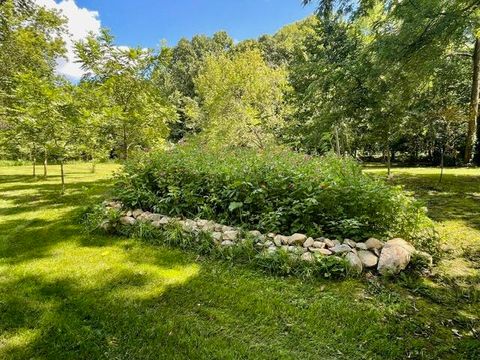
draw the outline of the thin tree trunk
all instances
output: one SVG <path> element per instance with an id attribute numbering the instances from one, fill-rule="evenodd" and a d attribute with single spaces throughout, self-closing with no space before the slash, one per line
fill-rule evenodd
<path id="1" fill-rule="evenodd" d="M 442 145 L 441 150 L 441 160 L 440 165 L 441 169 L 439 181 L 439 185 L 442 182 L 444 170 L 444 148 Z"/>
<path id="2" fill-rule="evenodd" d="M 124 159 L 127 160 L 128 160 L 128 149 L 127 136 L 126 127 L 127 126 L 123 125 L 123 136 L 124 154 Z"/>
<path id="3" fill-rule="evenodd" d="M 65 192 L 65 187 L 64 170 L 64 160 L 62 157 L 60 161 L 61 177 L 61 181 L 62 187 L 61 192 L 62 196 Z"/>
<path id="4" fill-rule="evenodd" d="M 48 166 L 48 154 L 46 149 L 45 148 L 44 155 L 44 178 L 47 178 L 48 172 L 47 168 Z"/>
<path id="5" fill-rule="evenodd" d="M 91 172 L 93 175 L 96 171 L 96 163 L 94 159 L 92 159 Z"/>
<path id="6" fill-rule="evenodd" d="M 386 151 L 387 157 L 387 175 L 389 179 L 391 175 L 391 152 L 389 148 L 388 147 Z"/>
<path id="7" fill-rule="evenodd" d="M 33 177 L 36 178 L 36 148 L 34 144 L 33 146 L 32 157 L 33 173 Z"/>
<path id="8" fill-rule="evenodd" d="M 336 151 L 338 156 L 341 156 L 340 149 L 340 142 L 339 137 L 338 128 L 339 127 L 335 126 L 335 131 L 336 147 Z"/>
<path id="9" fill-rule="evenodd" d="M 464 160 L 466 164 L 472 162 L 474 146 L 476 142 L 477 126 L 477 121 L 479 110 L 479 103 L 480 81 L 480 38 L 476 38 L 476 39 L 473 57 L 473 65 L 472 88 L 471 95 L 470 112 L 468 124 L 467 138 L 466 141 L 465 157 Z"/>

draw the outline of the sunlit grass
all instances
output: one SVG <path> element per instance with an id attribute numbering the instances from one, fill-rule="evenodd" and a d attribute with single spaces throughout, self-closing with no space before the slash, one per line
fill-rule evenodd
<path id="1" fill-rule="evenodd" d="M 381 279 L 333 281 L 318 280 L 307 282 L 292 278 L 277 278 L 231 264 L 199 258 L 196 254 L 147 245 L 135 239 L 84 234 L 76 221 L 80 206 L 100 201 L 110 188 L 108 177 L 119 167 L 113 164 L 97 165 L 97 173 L 91 174 L 89 164 L 67 165 L 67 192 L 60 196 L 59 168 L 51 166 L 48 179 L 32 179 L 30 166 L 0 167 L 0 359 L 233 359 L 237 358 L 270 359 L 401 359 L 408 358 L 475 359 L 480 357 L 479 324 L 479 212 L 478 200 L 480 171 L 472 169 L 447 170 L 443 185 L 437 186 L 436 169 L 394 169 L 393 182 L 404 185 L 426 203 L 443 237 L 446 255 L 435 271 L 437 275 L 430 279 L 403 278 L 392 283 Z"/>

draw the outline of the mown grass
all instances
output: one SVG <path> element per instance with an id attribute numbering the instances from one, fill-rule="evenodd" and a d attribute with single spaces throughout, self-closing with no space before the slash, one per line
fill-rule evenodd
<path id="1" fill-rule="evenodd" d="M 480 357 L 479 323 L 480 309 L 479 289 L 480 219 L 479 210 L 480 170 L 448 170 L 441 189 L 437 187 L 433 169 L 397 170 L 393 181 L 403 183 L 427 203 L 433 218 L 438 221 L 448 255 L 435 270 L 435 276 L 427 281 L 409 276 L 391 283 L 382 279 L 333 281 L 273 277 L 243 267 L 197 257 L 196 254 L 147 245 L 132 239 L 84 234 L 76 219 L 80 206 L 99 200 L 109 189 L 109 177 L 115 165 L 98 165 L 96 174 L 90 174 L 88 165 L 67 165 L 67 192 L 61 197 L 57 167 L 51 167 L 49 179 L 32 180 L 29 167 L 0 167 L 0 358 L 11 359 L 296 359 L 400 359 L 408 358 L 449 359 L 476 359 Z"/>

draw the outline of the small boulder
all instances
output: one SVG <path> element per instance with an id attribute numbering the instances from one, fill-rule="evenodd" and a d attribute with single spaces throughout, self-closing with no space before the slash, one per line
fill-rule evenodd
<path id="1" fill-rule="evenodd" d="M 350 239 L 345 239 L 344 241 L 344 245 L 345 244 L 351 247 L 351 248 L 355 248 L 356 246 L 356 242 Z"/>
<path id="2" fill-rule="evenodd" d="M 296 233 L 288 237 L 288 244 L 291 245 L 303 245 L 303 243 L 307 240 L 307 236 L 303 234 Z"/>
<path id="3" fill-rule="evenodd" d="M 315 242 L 313 238 L 309 237 L 303 244 L 304 249 L 305 248 L 308 248 L 313 246 Z"/>
<path id="4" fill-rule="evenodd" d="M 365 243 L 367 249 L 381 249 L 384 245 L 385 244 L 381 241 L 375 238 L 369 238 Z"/>
<path id="5" fill-rule="evenodd" d="M 132 213 L 132 216 L 135 218 L 139 217 L 142 213 L 143 215 L 143 210 L 139 209 L 135 209 Z"/>
<path id="6" fill-rule="evenodd" d="M 273 239 L 273 243 L 274 242 L 276 246 L 287 245 L 288 243 L 288 238 L 287 238 L 284 236 L 280 235 L 276 235 Z"/>
<path id="7" fill-rule="evenodd" d="M 355 254 L 350 252 L 350 253 L 347 254 L 345 258 L 347 261 L 349 265 L 350 269 L 357 273 L 361 273 L 363 269 L 363 266 L 361 261 L 359 257 Z"/>
<path id="8" fill-rule="evenodd" d="M 378 257 L 372 253 L 373 252 L 363 250 L 359 250 L 357 254 L 362 263 L 365 268 L 371 268 L 376 266 L 378 262 Z"/>
<path id="9" fill-rule="evenodd" d="M 313 253 L 324 255 L 326 256 L 331 255 L 332 255 L 332 252 L 330 250 L 322 248 L 310 248 L 309 250 Z"/>
<path id="10" fill-rule="evenodd" d="M 377 269 L 381 275 L 394 275 L 398 273 L 406 268 L 410 261 L 411 256 L 409 252 L 403 247 L 398 245 L 391 245 L 382 249 L 379 259 Z"/>
<path id="11" fill-rule="evenodd" d="M 304 261 L 310 262 L 314 261 L 314 255 L 313 257 L 312 253 L 306 252 L 301 255 L 301 259 Z"/>
<path id="12" fill-rule="evenodd" d="M 325 244 L 327 248 L 331 248 L 335 247 L 336 243 L 335 245 L 335 242 L 329 239 L 324 239 L 323 241 Z"/>
<path id="13" fill-rule="evenodd" d="M 136 223 L 136 219 L 132 217 L 124 216 L 119 219 L 120 223 L 120 224 L 125 225 L 134 225 Z"/>
<path id="14" fill-rule="evenodd" d="M 148 220 L 152 222 L 156 222 L 161 220 L 163 216 L 160 214 L 151 213 L 148 217 Z"/>
<path id="15" fill-rule="evenodd" d="M 367 245 L 363 242 L 360 242 L 356 243 L 356 248 L 359 250 L 368 250 L 368 249 Z"/>
<path id="16" fill-rule="evenodd" d="M 415 248 L 413 246 L 403 239 L 399 238 L 395 238 L 395 239 L 390 240 L 385 243 L 384 247 L 396 246 L 400 246 L 404 248 L 411 255 L 415 252 Z"/>
<path id="17" fill-rule="evenodd" d="M 215 240 L 213 241 L 220 242 L 222 239 L 223 234 L 220 232 L 213 232 L 212 234 L 212 238 Z"/>
<path id="18" fill-rule="evenodd" d="M 225 233 L 226 232 L 232 231 L 236 230 L 232 227 L 224 225 L 223 227 L 222 225 L 222 229 L 221 231 Z"/>
<path id="19" fill-rule="evenodd" d="M 221 245 L 226 247 L 228 246 L 232 246 L 234 245 L 233 241 L 228 240 L 224 240 L 221 244 Z"/>
<path id="20" fill-rule="evenodd" d="M 328 249 L 332 252 L 336 254 L 339 254 L 352 252 L 352 248 L 349 246 L 345 244 L 340 244 L 342 245 L 337 245 L 332 248 Z"/>
<path id="21" fill-rule="evenodd" d="M 314 241 L 313 246 L 313 248 L 322 249 L 324 249 L 326 245 L 324 242 L 320 241 Z"/>
<path id="22" fill-rule="evenodd" d="M 262 236 L 262 233 L 260 231 L 256 230 L 253 230 L 248 232 L 253 238 L 258 238 Z"/>
<path id="23" fill-rule="evenodd" d="M 235 241 L 237 239 L 238 235 L 238 231 L 234 230 L 230 230 L 223 232 L 223 240 Z"/>

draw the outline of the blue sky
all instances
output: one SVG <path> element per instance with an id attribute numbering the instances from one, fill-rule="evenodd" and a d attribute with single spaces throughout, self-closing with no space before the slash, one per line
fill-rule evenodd
<path id="1" fill-rule="evenodd" d="M 211 35 L 217 31 L 226 30 L 234 40 L 240 41 L 249 38 L 255 38 L 263 34 L 272 34 L 285 25 L 300 20 L 314 12 L 314 6 L 303 7 L 300 0 L 172 0 L 32 0 L 38 5 L 61 12 L 66 19 L 68 34 L 63 35 L 67 50 L 67 58 L 58 60 L 57 73 L 77 81 L 84 73 L 75 59 L 74 42 L 83 40 L 90 33 L 98 34 L 102 27 L 109 28 L 115 37 L 117 45 L 133 47 L 137 46 L 155 48 L 165 39 L 170 46 L 175 45 L 181 37 L 190 38 L 196 34 Z"/>
<path id="2" fill-rule="evenodd" d="M 102 26 L 110 28 L 116 37 L 119 44 L 134 46 L 154 47 L 159 44 L 160 40 L 166 39 L 169 45 L 174 45 L 180 38 L 185 37 L 189 38 L 196 34 L 206 34 L 210 35 L 219 30 L 226 30 L 234 39 L 239 40 L 255 37 L 265 33 L 273 33 L 284 25 L 306 17 L 314 11 L 313 6 L 303 7 L 300 0 L 172 0 L 76 0 L 77 5 L 91 10 L 98 11 Z"/>

